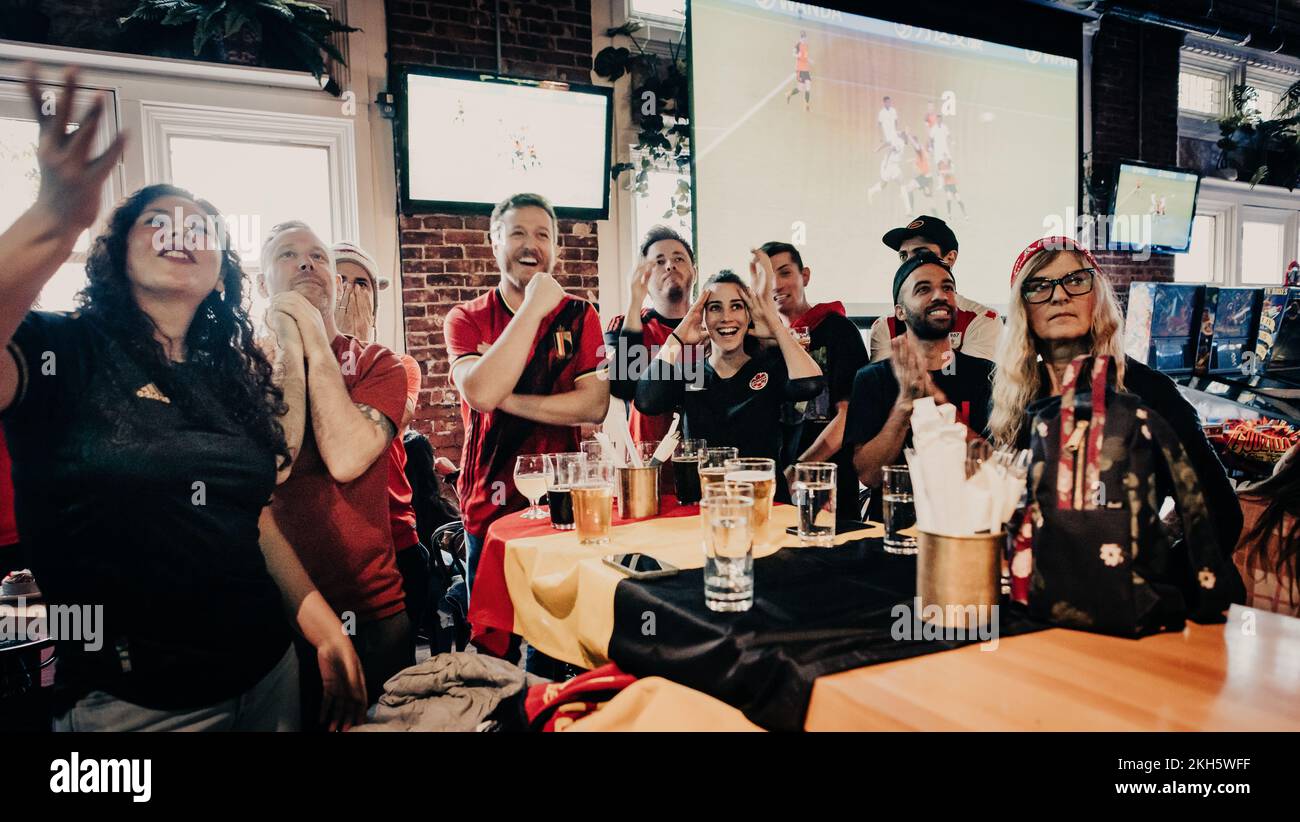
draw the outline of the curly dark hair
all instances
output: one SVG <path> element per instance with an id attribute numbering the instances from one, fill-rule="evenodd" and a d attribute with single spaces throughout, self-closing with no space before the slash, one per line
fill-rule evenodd
<path id="1" fill-rule="evenodd" d="M 211 204 L 178 187 L 160 184 L 143 187 L 123 200 L 110 215 L 105 232 L 97 237 L 87 259 L 88 283 L 78 296 L 81 312 L 93 318 L 188 416 L 199 419 L 210 413 L 177 376 L 163 347 L 155 337 L 156 325 L 134 300 L 126 271 L 128 236 L 140 214 L 156 199 L 172 196 L 188 199 L 213 218 L 221 231 L 221 277 L 225 293 L 212 292 L 199 306 L 185 338 L 188 361 L 201 365 L 208 385 L 233 420 L 253 438 L 280 458 L 280 467 L 287 465 L 290 458 L 280 418 L 287 411 L 282 392 L 272 381 L 272 365 L 257 343 L 245 299 L 248 281 L 226 233 L 220 212 Z"/>
<path id="2" fill-rule="evenodd" d="M 1242 491 L 1241 496 L 1260 500 L 1267 506 L 1253 527 L 1242 537 L 1242 542 L 1247 548 L 1247 558 L 1257 567 L 1273 572 L 1282 581 L 1288 581 L 1293 589 L 1287 592 L 1293 598 L 1300 592 L 1300 578 L 1296 575 L 1300 567 L 1300 450 L 1300 446 L 1293 446 L 1294 452 L 1278 472 L 1269 478 Z"/>

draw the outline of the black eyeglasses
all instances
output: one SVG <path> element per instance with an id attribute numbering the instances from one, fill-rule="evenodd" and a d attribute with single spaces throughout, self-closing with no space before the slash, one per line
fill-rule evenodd
<path id="1" fill-rule="evenodd" d="M 1086 268 L 1071 272 L 1057 279 L 1034 278 L 1022 284 L 1022 296 L 1027 303 L 1035 304 L 1049 302 L 1058 284 L 1070 296 L 1082 296 L 1090 293 L 1093 288 L 1095 269 Z"/>

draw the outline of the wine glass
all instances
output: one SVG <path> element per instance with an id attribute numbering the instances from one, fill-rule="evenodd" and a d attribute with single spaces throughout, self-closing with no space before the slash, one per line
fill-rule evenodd
<path id="1" fill-rule="evenodd" d="M 547 474 L 544 455 L 535 454 L 518 456 L 514 472 L 515 484 L 520 493 L 530 500 L 531 506 L 520 517 L 529 520 L 548 518 L 549 514 L 539 507 L 538 501 L 547 492 Z"/>

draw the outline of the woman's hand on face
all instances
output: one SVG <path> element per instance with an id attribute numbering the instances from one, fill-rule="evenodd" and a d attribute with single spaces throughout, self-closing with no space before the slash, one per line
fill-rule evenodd
<path id="1" fill-rule="evenodd" d="M 694 345 L 702 342 L 708 338 L 708 334 L 704 321 L 705 306 L 711 294 L 710 289 L 705 288 L 676 328 L 675 333 L 684 345 Z"/>
<path id="2" fill-rule="evenodd" d="M 108 176 L 121 158 L 125 143 L 125 133 L 119 133 L 105 151 L 97 156 L 90 156 L 105 108 L 104 96 L 98 95 L 74 132 L 68 134 L 67 129 L 75 100 L 78 75 L 74 68 L 64 72 L 64 93 L 57 100 L 52 92 L 41 93 L 35 66 L 29 65 L 25 82 L 33 114 L 39 125 L 37 158 L 40 174 L 40 183 L 36 206 L 44 209 L 57 220 L 61 229 L 71 234 L 79 233 L 93 223 L 98 212 L 103 188 Z"/>
<path id="3" fill-rule="evenodd" d="M 762 308 L 762 298 L 754 296 L 746 288 L 740 288 L 741 298 L 747 307 L 753 327 L 747 333 L 759 339 L 771 340 L 776 338 L 776 326 L 780 325 L 779 319 L 770 318 Z"/>

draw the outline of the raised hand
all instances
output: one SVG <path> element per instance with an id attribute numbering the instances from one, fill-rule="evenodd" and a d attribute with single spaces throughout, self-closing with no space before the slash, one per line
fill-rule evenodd
<path id="1" fill-rule="evenodd" d="M 120 133 L 102 154 L 92 158 L 91 153 L 105 106 L 104 96 L 98 96 L 75 132 L 68 134 L 67 129 L 75 100 L 78 75 L 75 69 L 65 70 L 63 81 L 65 90 L 61 98 L 54 101 L 52 112 L 42 97 L 35 67 L 29 64 L 25 83 L 34 116 L 39 126 L 37 160 L 40 172 L 40 183 L 36 206 L 49 212 L 68 233 L 78 234 L 93 223 L 98 212 L 102 190 L 108 176 L 121 158 L 125 144 L 125 134 Z"/>
<path id="2" fill-rule="evenodd" d="M 708 336 L 704 321 L 705 306 L 711 295 L 711 290 L 706 288 L 702 290 L 700 295 L 692 305 L 675 330 L 676 334 L 684 345 L 694 345 L 704 341 Z"/>
<path id="3" fill-rule="evenodd" d="M 536 272 L 525 288 L 524 300 L 521 309 L 535 312 L 540 316 L 545 316 L 557 307 L 566 296 L 563 288 L 549 272 Z"/>
<path id="4" fill-rule="evenodd" d="M 630 304 L 634 312 L 638 312 L 648 294 L 650 281 L 655 265 L 655 260 L 648 258 L 642 258 L 632 273 L 630 285 Z"/>

